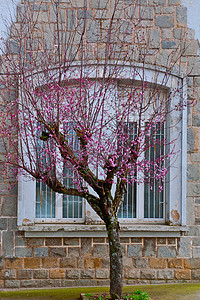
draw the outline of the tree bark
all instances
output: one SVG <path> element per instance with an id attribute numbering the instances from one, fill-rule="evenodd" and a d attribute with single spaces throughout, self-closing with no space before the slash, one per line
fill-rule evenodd
<path id="1" fill-rule="evenodd" d="M 122 254 L 120 242 L 119 231 L 119 224 L 118 220 L 113 218 L 106 223 L 106 225 L 108 236 L 109 243 L 110 261 L 110 292 L 111 298 L 112 300 L 117 299 L 119 299 L 123 297 L 123 267 Z"/>

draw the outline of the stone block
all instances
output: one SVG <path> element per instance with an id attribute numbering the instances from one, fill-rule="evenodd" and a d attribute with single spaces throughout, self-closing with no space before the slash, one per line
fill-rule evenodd
<path id="1" fill-rule="evenodd" d="M 67 12 L 67 28 L 68 30 L 72 30 L 75 29 L 76 23 L 76 14 L 75 10 L 68 9 Z"/>
<path id="2" fill-rule="evenodd" d="M 158 270 L 158 275 L 157 273 L 158 279 L 174 279 L 174 271 L 172 270 Z"/>
<path id="3" fill-rule="evenodd" d="M 54 282 L 56 281 L 49 279 L 45 279 L 47 280 L 39 280 L 38 283 L 38 287 L 42 288 L 49 287 L 53 287 L 54 286 Z"/>
<path id="4" fill-rule="evenodd" d="M 68 250 L 68 255 L 69 257 L 73 257 L 75 258 L 78 257 L 76 258 L 80 257 L 80 248 L 78 247 L 69 247 Z"/>
<path id="5" fill-rule="evenodd" d="M 10 270 L 5 270 L 4 273 L 3 278 L 6 279 L 16 279 L 16 270 L 8 269 Z"/>
<path id="6" fill-rule="evenodd" d="M 165 257 L 169 258 L 172 257 L 176 257 L 176 249 L 175 247 L 165 246 L 159 246 L 158 249 L 158 257 Z"/>
<path id="7" fill-rule="evenodd" d="M 44 244 L 44 239 L 42 238 L 29 238 L 28 243 L 29 246 L 43 246 Z"/>
<path id="8" fill-rule="evenodd" d="M 59 266 L 59 260 L 56 258 L 52 258 L 54 257 L 50 258 L 49 257 L 47 258 L 42 258 L 42 267 L 45 268 L 58 268 Z"/>
<path id="9" fill-rule="evenodd" d="M 181 42 L 181 46 L 182 56 L 195 56 L 197 55 L 198 47 L 197 41 L 193 40 L 194 41 L 183 41 Z"/>
<path id="10" fill-rule="evenodd" d="M 191 278 L 194 280 L 200 280 L 200 270 L 192 270 L 191 274 Z"/>
<path id="11" fill-rule="evenodd" d="M 73 268 L 76 268 L 77 266 L 77 261 L 76 259 L 68 258 L 61 258 L 60 261 L 60 267 L 63 268 L 71 268 L 69 269 Z"/>
<path id="12" fill-rule="evenodd" d="M 168 29 L 164 28 L 162 30 L 162 37 L 163 41 L 165 39 L 172 39 L 172 31 L 173 33 L 172 29 L 170 29 L 166 28 Z"/>
<path id="13" fill-rule="evenodd" d="M 109 268 L 110 266 L 110 262 L 109 258 L 102 258 L 101 261 L 101 268 Z"/>
<path id="14" fill-rule="evenodd" d="M 64 279 L 66 280 L 62 280 L 62 286 L 65 287 L 70 287 L 75 286 L 75 281 L 73 280 L 68 280 Z"/>
<path id="15" fill-rule="evenodd" d="M 191 28 L 187 28 L 186 37 L 186 39 L 190 40 L 191 38 L 191 40 L 194 39 L 195 39 L 195 30 Z"/>
<path id="16" fill-rule="evenodd" d="M 0 230 L 6 230 L 7 228 L 7 220 L 9 219 L 5 218 L 2 218 L 1 216 L 0 221 Z"/>
<path id="17" fill-rule="evenodd" d="M 187 196 L 196 197 L 197 195 L 197 198 L 200 194 L 200 184 L 198 183 L 189 182 L 188 184 L 187 182 Z"/>
<path id="18" fill-rule="evenodd" d="M 200 115 L 199 114 L 195 114 L 194 116 L 193 114 L 193 126 L 200 126 Z"/>
<path id="19" fill-rule="evenodd" d="M 144 241 L 143 255 L 148 257 L 152 257 L 156 256 L 156 242 L 155 238 L 145 238 Z"/>
<path id="20" fill-rule="evenodd" d="M 31 257 L 32 255 L 32 248 L 24 247 L 16 247 L 15 250 L 15 256 L 18 257 Z"/>
<path id="21" fill-rule="evenodd" d="M 123 243 L 124 244 L 128 244 L 129 242 L 129 238 L 127 237 L 121 237 L 120 240 L 121 245 Z"/>
<path id="22" fill-rule="evenodd" d="M 131 243 L 136 244 L 142 244 L 142 238 L 132 237 L 131 239 Z"/>
<path id="23" fill-rule="evenodd" d="M 172 268 L 183 269 L 184 265 L 184 260 L 180 258 L 176 258 L 172 259 L 168 259 L 168 268 Z"/>
<path id="24" fill-rule="evenodd" d="M 176 49 L 178 46 L 178 42 L 176 41 L 171 41 L 165 40 L 167 41 L 163 41 L 162 44 L 162 49 Z"/>
<path id="25" fill-rule="evenodd" d="M 149 258 L 149 267 L 155 269 L 165 269 L 167 266 L 167 260 L 162 258 Z"/>
<path id="26" fill-rule="evenodd" d="M 177 5 L 181 4 L 181 0 L 168 0 L 168 5 L 173 5 L 171 6 L 176 5 Z"/>
<path id="27" fill-rule="evenodd" d="M 5 259 L 1 257 L 0 258 L 0 270 L 4 269 L 5 263 Z"/>
<path id="28" fill-rule="evenodd" d="M 17 218 L 8 218 L 8 230 L 12 230 L 10 231 L 15 230 L 17 229 Z"/>
<path id="29" fill-rule="evenodd" d="M 18 246 L 27 246 L 27 239 L 24 238 L 19 236 L 18 238 L 18 235 L 15 239 L 15 245 Z"/>
<path id="30" fill-rule="evenodd" d="M 46 238 L 45 241 L 45 245 L 48 246 L 55 246 L 53 247 L 58 246 L 62 246 L 62 238 Z"/>
<path id="31" fill-rule="evenodd" d="M 140 271 L 138 270 L 128 269 L 124 269 L 124 277 L 127 279 L 139 279 L 140 277 Z"/>
<path id="32" fill-rule="evenodd" d="M 90 238 L 81 238 L 81 254 L 85 256 L 90 256 L 92 251 L 92 239 Z"/>
<path id="33" fill-rule="evenodd" d="M 193 258 L 199 258 L 200 256 L 200 247 L 194 247 L 192 248 Z"/>
<path id="34" fill-rule="evenodd" d="M 65 238 L 64 241 L 64 245 L 71 246 L 78 246 L 79 244 L 79 238 Z"/>
<path id="35" fill-rule="evenodd" d="M 104 258 L 109 256 L 108 250 L 108 246 L 106 245 L 94 245 L 93 248 L 93 256 L 96 257 L 100 257 Z"/>
<path id="36" fill-rule="evenodd" d="M 7 196 L 3 198 L 2 215 L 5 216 L 11 216 L 16 217 L 17 213 L 17 198 L 18 197 L 14 196 L 9 195 L 11 196 Z"/>
<path id="37" fill-rule="evenodd" d="M 194 132 L 192 128 L 188 128 L 187 131 L 187 147 L 188 151 L 193 151 L 194 149 Z"/>
<path id="38" fill-rule="evenodd" d="M 199 180 L 199 165 L 195 164 L 188 164 L 187 167 L 187 179 L 190 180 L 195 181 Z M 199 117 L 199 127 L 200 125 L 200 115 Z"/>
<path id="39" fill-rule="evenodd" d="M 124 257 L 123 258 L 123 267 L 125 267 L 132 268 L 133 266 L 133 259 L 132 258 Z"/>
<path id="40" fill-rule="evenodd" d="M 34 256 L 37 257 L 47 257 L 48 255 L 48 248 L 44 248 L 43 247 L 39 248 L 34 248 Z"/>
<path id="41" fill-rule="evenodd" d="M 156 60 L 156 64 L 161 66 L 165 66 L 168 65 L 169 55 L 168 50 L 164 50 L 162 49 L 157 55 Z"/>
<path id="42" fill-rule="evenodd" d="M 21 280 L 21 287 L 24 288 L 33 288 L 37 287 L 37 282 L 39 281 L 35 280 Z"/>
<path id="43" fill-rule="evenodd" d="M 194 135 L 194 150 L 199 151 L 200 151 L 200 128 L 198 127 L 193 127 Z"/>
<path id="44" fill-rule="evenodd" d="M 135 268 L 139 269 L 144 268 L 148 268 L 149 266 L 148 262 L 148 258 L 143 258 L 143 257 L 141 258 L 135 258 L 133 262 Z"/>
<path id="45" fill-rule="evenodd" d="M 14 245 L 14 235 L 13 231 L 5 231 L 7 232 L 2 232 L 2 240 L 3 256 L 6 257 L 13 257 Z"/>
<path id="46" fill-rule="evenodd" d="M 105 269 L 97 269 L 96 272 L 96 278 L 99 279 L 105 279 L 109 278 L 109 270 Z"/>
<path id="47" fill-rule="evenodd" d="M 48 14 L 48 12 L 40 11 L 38 12 L 34 11 L 32 15 L 32 18 L 33 22 L 42 23 L 49 23 Z"/>
<path id="48" fill-rule="evenodd" d="M 192 246 L 200 246 L 200 237 L 193 237 L 192 240 Z"/>
<path id="49" fill-rule="evenodd" d="M 160 46 L 160 30 L 155 30 L 151 29 L 150 31 L 149 29 L 149 47 L 152 48 L 159 48 Z"/>
<path id="50" fill-rule="evenodd" d="M 76 279 L 80 278 L 80 270 L 78 269 L 74 270 L 74 269 L 70 270 L 66 270 L 66 278 L 69 279 Z"/>
<path id="51" fill-rule="evenodd" d="M 52 279 L 64 279 L 65 277 L 65 269 L 53 269 L 49 271 L 50 273 L 49 272 L 49 277 Z"/>
<path id="52" fill-rule="evenodd" d="M 171 245 L 176 245 L 176 238 L 168 238 L 168 244 Z"/>
<path id="53" fill-rule="evenodd" d="M 89 19 L 93 18 L 92 11 L 93 10 L 85 10 L 87 11 L 83 10 L 78 10 L 77 14 L 77 18 L 80 19 Z"/>
<path id="54" fill-rule="evenodd" d="M 31 279 L 32 277 L 32 270 L 18 270 L 17 273 L 17 278 L 20 279 Z"/>
<path id="55" fill-rule="evenodd" d="M 187 225 L 191 225 L 195 224 L 195 207 L 194 198 L 192 197 L 187 197 L 186 207 L 187 215 L 186 214 L 187 220 Z"/>
<path id="56" fill-rule="evenodd" d="M 89 7 L 92 9 L 105 9 L 109 3 L 107 0 L 89 0 Z"/>
<path id="57" fill-rule="evenodd" d="M 141 270 L 141 279 L 148 279 L 149 280 L 156 279 L 156 271 L 154 270 Z"/>
<path id="58" fill-rule="evenodd" d="M 182 26 L 187 25 L 187 8 L 182 6 L 178 6 L 176 9 L 176 18 L 177 24 L 178 26 Z"/>
<path id="59" fill-rule="evenodd" d="M 128 245 L 128 257 L 141 257 L 142 255 L 142 246 L 140 245 Z"/>
<path id="60" fill-rule="evenodd" d="M 9 259 L 5 259 L 5 268 L 12 269 L 18 269 L 23 268 L 23 259 L 15 258 L 7 258 Z"/>
<path id="61" fill-rule="evenodd" d="M 159 16 L 156 16 L 156 26 L 162 28 L 170 28 L 174 27 L 174 20 L 173 16 L 159 15 L 161 16 L 157 15 Z"/>
<path id="62" fill-rule="evenodd" d="M 87 269 L 100 268 L 101 264 L 101 262 L 100 258 L 85 258 L 84 261 L 84 267 Z"/>
<path id="63" fill-rule="evenodd" d="M 39 269 L 41 264 L 41 262 L 40 258 L 24 258 L 24 268 L 27 269 Z"/>
<path id="64" fill-rule="evenodd" d="M 200 154 L 198 153 L 191 153 L 191 161 L 194 162 L 200 162 Z M 199 108 L 200 110 L 200 106 L 199 104 Z"/>
<path id="65" fill-rule="evenodd" d="M 88 270 L 90 269 L 86 270 L 81 270 L 80 277 L 80 278 L 84 278 L 85 279 L 86 278 L 91 279 L 95 278 L 95 271 L 93 270 Z"/>
<path id="66" fill-rule="evenodd" d="M 5 280 L 5 288 L 19 288 L 20 286 L 20 281 L 18 280 Z"/>
<path id="67" fill-rule="evenodd" d="M 162 6 L 166 5 L 166 0 L 149 0 L 149 4 L 151 5 L 155 5 L 160 6 L 158 5 Z"/>
<path id="68" fill-rule="evenodd" d="M 47 270 L 34 270 L 33 273 L 33 278 L 36 279 L 48 279 L 49 273 L 49 271 Z"/>
<path id="69" fill-rule="evenodd" d="M 57 287 L 62 287 L 62 285 L 63 279 L 55 279 L 54 282 L 54 286 Z"/>
<path id="70" fill-rule="evenodd" d="M 191 278 L 191 270 L 176 270 L 175 273 L 175 278 L 178 280 L 190 280 Z"/>
<path id="71" fill-rule="evenodd" d="M 157 238 L 157 245 L 166 245 L 167 243 L 167 242 L 166 238 Z"/>
<path id="72" fill-rule="evenodd" d="M 180 240 L 178 242 L 178 255 L 176 256 L 180 257 L 184 257 L 183 258 L 187 257 L 191 257 L 191 238 L 189 237 L 182 237 L 184 238 L 180 238 Z"/>
<path id="73" fill-rule="evenodd" d="M 46 4 L 32 4 L 31 7 L 32 10 L 37 11 L 48 11 L 48 5 Z"/>
<path id="74" fill-rule="evenodd" d="M 58 248 L 49 248 L 49 256 L 52 257 L 65 257 L 66 255 L 66 250 L 65 248 L 61 248 L 57 247 Z"/>
<path id="75" fill-rule="evenodd" d="M 163 14 L 174 14 L 175 10 L 175 8 L 173 7 L 164 7 L 163 10 Z"/>
<path id="76" fill-rule="evenodd" d="M 94 286 L 95 285 L 96 286 L 97 285 L 95 280 L 85 279 L 80 279 L 76 281 L 76 286 Z"/>
<path id="77" fill-rule="evenodd" d="M 154 7 L 143 7 L 140 11 L 140 15 L 142 20 L 149 19 L 153 19 L 153 13 L 154 15 L 153 8 Z"/>

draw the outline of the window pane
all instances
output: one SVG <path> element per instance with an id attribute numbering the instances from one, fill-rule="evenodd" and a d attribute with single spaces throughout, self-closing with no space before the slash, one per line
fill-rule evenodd
<path id="1" fill-rule="evenodd" d="M 126 190 L 127 188 L 127 193 L 125 193 L 124 197 L 123 202 L 121 205 L 118 216 L 120 218 L 136 218 L 136 197 L 137 185 L 135 181 L 133 184 L 128 184 L 127 182 Z M 126 123 L 123 128 L 124 132 L 128 134 L 129 139 L 130 143 L 136 135 L 137 131 L 137 123 L 135 122 L 129 122 L 128 124 Z M 137 174 L 134 175 L 137 176 Z"/>
<path id="2" fill-rule="evenodd" d="M 83 211 L 82 213 L 83 206 L 82 204 L 83 200 L 81 197 L 70 195 L 63 195 L 63 218 L 82 218 L 83 216 Z M 65 132 L 70 146 L 76 153 L 78 152 L 80 144 L 77 136 L 74 130 L 73 129 L 72 125 L 68 124 L 66 125 L 67 129 L 67 132 Z M 76 186 L 73 182 L 74 174 L 72 170 L 69 165 L 65 164 L 64 166 L 63 173 L 63 182 L 66 187 L 71 188 L 76 188 Z M 64 130 L 66 131 L 66 127 Z"/>
<path id="3" fill-rule="evenodd" d="M 150 182 L 144 184 L 144 218 L 163 218 L 164 216 L 164 190 L 160 191 L 159 187 L 165 188 L 163 182 L 155 180 L 155 177 L 154 172 L 155 170 L 154 166 L 153 168 L 150 175 L 151 175 Z M 149 137 L 145 139 L 146 145 L 148 142 L 150 147 L 145 153 L 145 158 L 150 161 L 154 161 L 162 155 L 164 154 L 164 146 L 163 142 L 164 136 L 164 123 L 158 123 L 156 129 L 153 128 L 151 129 L 150 138 Z M 161 163 L 161 168 L 163 165 L 163 163 Z M 150 174 L 146 174 L 147 177 Z"/>
<path id="4" fill-rule="evenodd" d="M 36 218 L 55 218 L 55 192 L 50 189 L 46 184 L 37 180 L 36 185 Z"/>
<path id="5" fill-rule="evenodd" d="M 49 188 L 45 183 L 38 180 L 36 182 L 36 218 L 55 218 L 55 205 L 56 193 Z M 52 149 L 53 145 L 50 141 L 50 145 L 47 145 L 47 142 L 43 142 L 42 140 L 38 138 L 37 141 L 37 145 L 38 159 L 42 162 L 44 166 L 49 164 L 50 160 L 48 155 L 44 156 L 44 151 L 45 147 L 52 147 L 49 149 Z M 42 132 L 42 125 L 39 131 L 38 129 L 37 135 L 40 137 Z"/>

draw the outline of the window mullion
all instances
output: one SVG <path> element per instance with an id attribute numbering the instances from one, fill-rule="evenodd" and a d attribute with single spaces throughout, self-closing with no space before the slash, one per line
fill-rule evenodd
<path id="1" fill-rule="evenodd" d="M 137 185 L 137 219 L 141 220 L 144 219 L 144 183 L 143 181 L 138 184 Z M 137 172 L 137 179 L 141 180 L 144 176 L 144 174 L 140 171 L 141 172 Z M 143 151 L 138 159 L 142 161 L 144 158 L 144 152 Z M 145 122 L 143 121 L 141 121 L 141 126 L 144 127 Z"/>

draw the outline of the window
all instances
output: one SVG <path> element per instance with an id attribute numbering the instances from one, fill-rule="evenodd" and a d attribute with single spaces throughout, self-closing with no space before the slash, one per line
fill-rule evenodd
<path id="1" fill-rule="evenodd" d="M 153 139 L 157 141 L 153 146 L 149 146 L 143 154 L 143 158 L 146 158 L 151 161 L 166 151 L 175 151 L 177 157 L 166 161 L 166 167 L 170 166 L 170 170 L 163 185 L 163 190 L 160 192 L 152 172 L 150 181 L 144 182 L 138 185 L 136 182 L 131 185 L 127 185 L 127 192 L 124 197 L 124 200 L 119 212 L 119 216 L 122 222 L 128 223 L 133 221 L 142 222 L 168 222 L 174 224 L 185 224 L 185 208 L 186 165 L 186 109 L 181 112 L 172 111 L 165 122 L 156 123 L 158 127 L 155 134 L 152 127 L 149 137 L 146 138 L 145 143 L 152 143 Z M 98 218 L 85 200 L 74 196 L 65 196 L 52 192 L 42 182 L 31 181 L 21 177 L 19 181 L 19 186 L 18 225 L 31 224 L 44 222 L 51 223 L 74 223 L 72 222 L 84 223 L 89 214 L 92 220 L 96 220 Z M 184 86 L 183 79 L 171 74 L 170 79 L 163 90 L 165 92 L 173 87 L 179 85 Z M 137 132 L 138 128 L 138 121 L 137 116 L 131 118 L 128 123 L 130 135 L 131 140 Z M 63 165 L 63 173 L 65 174 L 63 181 L 69 186 L 73 186 L 72 179 L 73 175 L 68 167 Z M 165 138 L 172 140 L 176 139 L 176 143 L 173 149 L 171 145 L 164 146 L 161 142 Z M 71 136 L 71 141 L 76 149 L 78 146 L 78 140 L 73 130 L 69 133 Z M 184 97 L 186 93 L 183 89 L 179 95 L 175 95 L 173 100 L 175 104 L 180 102 L 180 97 Z M 173 216 L 169 212 L 174 210 L 178 211 L 181 217 L 177 222 L 173 220 Z M 152 73 L 146 69 L 147 81 L 152 81 Z M 143 128 L 149 124 L 143 119 Z M 176 122 L 180 117 L 180 113 L 182 118 L 182 122 Z M 136 172 L 135 177 L 140 176 L 139 172 Z M 131 72 L 127 70 L 127 76 Z M 159 73 L 164 76 L 164 72 Z M 138 81 L 141 76 L 138 75 Z"/>
<path id="2" fill-rule="evenodd" d="M 75 222 L 75 221 L 82 222 L 84 213 L 83 210 L 84 205 L 84 201 L 81 197 L 70 195 L 60 195 L 62 199 L 62 205 L 58 207 L 58 201 L 55 200 L 60 197 L 59 195 L 53 191 L 42 181 L 36 180 L 36 222 L 44 221 L 49 219 L 53 219 L 58 220 L 58 216 L 61 216 L 61 219 Z M 68 128 L 67 132 L 63 131 L 67 136 L 68 141 L 72 148 L 77 152 L 79 148 L 79 143 L 78 138 L 73 128 L 72 124 L 68 124 Z M 75 187 L 75 184 L 73 182 L 73 170 L 65 164 L 62 166 L 63 170 L 63 182 L 65 186 L 71 188 Z M 43 154 L 45 147 L 53 147 L 53 145 L 48 145 L 46 140 L 44 143 L 41 139 L 38 139 L 38 143 L 37 147 L 39 154 L 40 160 L 42 159 L 44 161 L 43 166 L 47 165 L 50 158 Z M 37 134 L 41 137 L 41 132 Z"/>
<path id="3" fill-rule="evenodd" d="M 127 191 L 124 196 L 124 199 L 119 211 L 119 218 L 124 220 L 137 218 L 144 219 L 158 219 L 163 220 L 165 213 L 165 197 L 164 182 L 155 181 L 154 168 L 151 171 L 151 175 L 147 174 L 144 174 L 144 177 L 151 179 L 140 183 L 139 185 L 135 182 L 131 185 L 127 183 L 126 189 Z M 144 158 L 151 162 L 154 161 L 162 155 L 164 155 L 164 146 L 163 142 L 165 137 L 164 130 L 164 123 L 158 123 L 156 129 L 151 129 L 149 136 L 147 136 L 145 140 L 145 144 L 149 144 L 144 154 L 140 159 Z M 135 134 L 137 134 L 137 122 L 130 122 L 127 127 L 128 127 L 130 141 L 132 141 Z M 137 178 L 137 171 L 135 175 Z M 144 125 L 147 126 L 147 124 Z"/>

